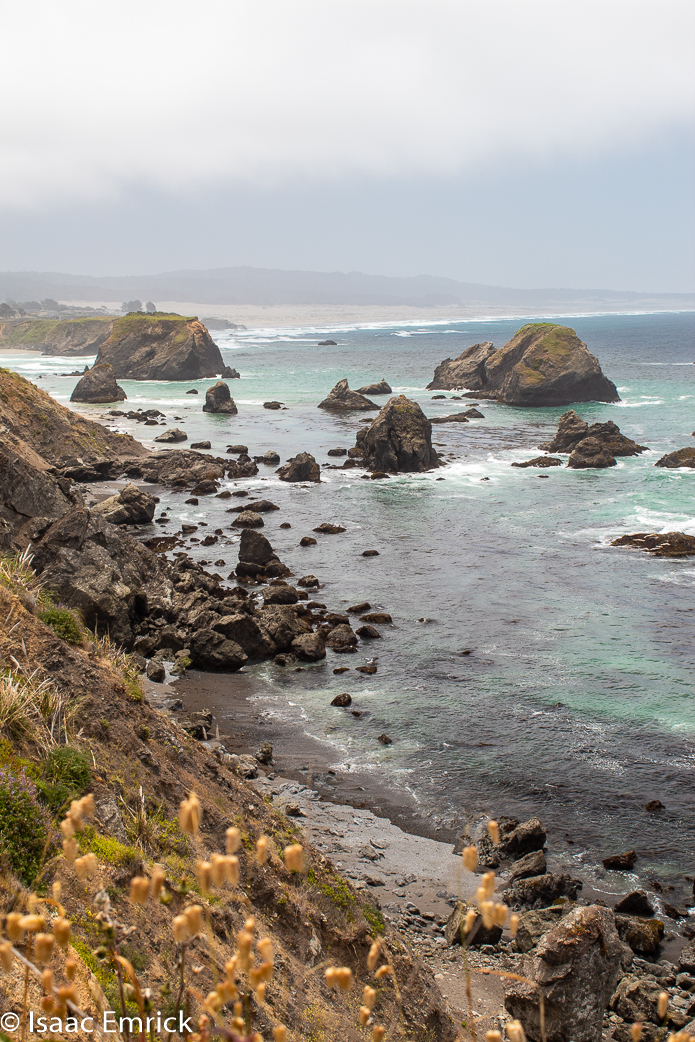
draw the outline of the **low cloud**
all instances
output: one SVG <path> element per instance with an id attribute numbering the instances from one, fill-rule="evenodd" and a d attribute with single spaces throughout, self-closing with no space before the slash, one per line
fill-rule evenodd
<path id="1" fill-rule="evenodd" d="M 500 168 L 629 147 L 661 128 L 693 119 L 695 65 L 692 61 L 695 7 L 690 0 L 397 0 L 203 0 L 128 0 L 100 5 L 82 0 L 14 0 L 3 12 L 0 129 L 0 205 L 43 206 L 68 199 L 116 199 L 136 183 L 179 193 L 229 179 L 271 186 L 296 177 L 333 178 L 355 173 L 391 177 L 443 175 L 492 164 Z"/>

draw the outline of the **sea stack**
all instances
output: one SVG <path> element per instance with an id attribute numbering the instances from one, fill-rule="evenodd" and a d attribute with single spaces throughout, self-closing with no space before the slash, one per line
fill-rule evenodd
<path id="1" fill-rule="evenodd" d="M 616 402 L 620 400 L 616 387 L 602 372 L 598 359 L 590 353 L 573 329 L 552 323 L 531 323 L 521 328 L 510 341 L 497 351 L 490 342 L 467 348 L 456 360 L 447 359 L 438 366 L 428 389 L 450 390 L 467 389 L 482 397 L 517 406 L 555 406 L 587 401 Z"/>
<path id="2" fill-rule="evenodd" d="M 363 395 L 350 389 L 347 379 L 343 378 L 335 385 L 326 398 L 317 406 L 323 409 L 337 411 L 378 409 L 378 406 Z"/>
<path id="3" fill-rule="evenodd" d="M 96 364 L 108 362 L 113 368 L 116 378 L 139 380 L 194 380 L 214 377 L 222 372 L 224 365 L 219 349 L 199 319 L 170 314 L 149 315 L 139 312 L 133 312 L 115 321 L 111 335 L 99 349 Z"/>
<path id="4" fill-rule="evenodd" d="M 362 452 L 365 465 L 372 470 L 390 473 L 407 472 L 423 472 L 439 466 L 439 460 L 431 440 L 432 425 L 417 403 L 401 395 L 388 400 L 370 426 L 358 432 L 355 446 Z"/>
<path id="5" fill-rule="evenodd" d="M 203 412 L 232 415 L 237 414 L 238 410 L 232 397 L 231 397 L 228 385 L 223 381 L 219 380 L 211 387 L 207 389 L 205 403 L 203 407 Z"/>
<path id="6" fill-rule="evenodd" d="M 104 404 L 127 400 L 126 392 L 117 383 L 113 367 L 107 363 L 97 364 L 83 375 L 75 387 L 69 401 L 97 404 Z"/>

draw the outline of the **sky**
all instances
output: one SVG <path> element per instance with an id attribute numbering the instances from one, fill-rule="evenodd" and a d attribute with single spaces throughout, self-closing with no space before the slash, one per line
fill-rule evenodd
<path id="1" fill-rule="evenodd" d="M 2 270 L 48 270 L 87 274 L 131 274 L 240 265 L 318 270 L 357 270 L 390 275 L 436 274 L 474 282 L 524 287 L 606 288 L 686 292 L 695 288 L 695 150 L 693 130 L 695 103 L 695 4 L 690 0 L 378 0 L 184 0 L 60 0 L 10 0 L 3 8 L 3 57 L 0 70 L 0 265 Z"/>

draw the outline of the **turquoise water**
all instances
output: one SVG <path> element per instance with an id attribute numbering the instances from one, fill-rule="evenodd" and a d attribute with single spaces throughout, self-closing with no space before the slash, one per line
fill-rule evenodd
<path id="1" fill-rule="evenodd" d="M 455 457 L 437 472 L 376 482 L 361 480 L 360 473 L 324 470 L 320 487 L 304 488 L 279 484 L 272 470 L 239 484 L 273 499 L 282 509 L 266 519 L 265 532 L 297 575 L 313 572 L 326 584 L 319 597 L 335 609 L 364 599 L 392 613 L 395 626 L 382 628 L 383 638 L 355 656 L 334 656 L 298 675 L 267 663 L 252 668 L 272 685 L 262 708 L 334 744 L 336 764 L 362 768 L 409 789 L 432 817 L 453 826 L 482 813 L 537 814 L 552 827 L 554 848 L 591 866 L 608 853 L 635 846 L 642 875 L 689 871 L 695 838 L 694 560 L 659 560 L 609 543 L 627 531 L 678 529 L 695 534 L 694 472 L 654 469 L 662 453 L 692 444 L 695 427 L 695 315 L 689 314 L 566 317 L 620 389 L 620 404 L 576 407 L 589 422 L 609 419 L 650 450 L 609 470 L 589 472 L 518 470 L 510 463 L 529 458 L 552 433 L 563 408 L 523 410 L 482 402 L 483 420 L 434 427 L 434 442 Z M 352 388 L 385 376 L 393 388 L 419 401 L 429 416 L 457 410 L 458 402 L 433 402 L 425 388 L 437 363 L 484 339 L 501 346 L 524 321 L 516 319 L 384 328 L 256 331 L 216 337 L 227 362 L 240 370 L 243 379 L 230 383 L 240 414 L 230 419 L 201 413 L 206 381 L 188 385 L 123 382 L 131 407 L 157 405 L 172 425 L 185 425 L 191 441 L 210 438 L 213 452 L 222 453 L 229 442 L 245 442 L 254 455 L 275 448 L 284 457 L 310 450 L 325 469 L 327 448 L 352 445 L 365 417 L 334 417 L 315 407 L 337 380 L 346 375 Z M 76 369 L 75 359 L 48 359 L 16 353 L 8 363 L 66 403 L 75 381 L 54 375 Z M 177 521 L 201 521 L 230 531 L 224 500 L 202 500 L 200 508 L 183 506 L 182 497 L 164 493 L 161 500 Z M 322 521 L 340 522 L 348 529 L 344 535 L 320 537 L 318 546 L 300 550 L 298 540 Z M 379 661 L 376 676 L 333 676 L 333 666 L 361 664 L 373 656 Z M 332 696 L 350 690 L 361 719 L 328 707 Z M 237 559 L 234 546 L 209 548 L 207 561 L 224 558 L 230 571 Z M 145 441 L 159 430 L 127 423 L 121 426 Z M 667 808 L 658 815 L 646 813 L 644 803 L 658 797 Z M 287 411 L 263 411 L 263 400 L 283 400 Z M 375 741 L 383 730 L 394 740 L 388 748 Z M 379 558 L 361 558 L 364 548 L 379 549 Z M 328 335 L 338 347 L 316 347 Z M 197 397 L 182 393 L 191 385 L 202 391 Z"/>

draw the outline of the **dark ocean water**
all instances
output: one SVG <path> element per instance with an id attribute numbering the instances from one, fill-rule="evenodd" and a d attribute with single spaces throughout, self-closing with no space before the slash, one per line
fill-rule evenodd
<path id="1" fill-rule="evenodd" d="M 609 543 L 622 532 L 681 530 L 695 534 L 695 472 L 654 469 L 662 453 L 695 443 L 695 314 L 566 317 L 619 388 L 620 404 L 577 406 L 588 422 L 611 419 L 650 451 L 602 472 L 538 471 L 510 468 L 551 437 L 562 409 L 517 409 L 483 402 L 484 420 L 434 428 L 434 441 L 457 457 L 440 471 L 373 482 L 351 472 L 324 470 L 321 486 L 308 488 L 279 484 L 272 470 L 239 484 L 276 501 L 282 509 L 266 518 L 265 534 L 298 576 L 311 571 L 326 584 L 319 597 L 335 609 L 365 599 L 393 614 L 394 628 L 382 627 L 384 638 L 354 656 L 334 656 L 298 675 L 267 663 L 252 668 L 271 685 L 262 708 L 333 744 L 336 764 L 365 770 L 413 792 L 424 812 L 448 825 L 485 813 L 539 816 L 551 827 L 555 850 L 590 871 L 605 854 L 635 847 L 641 876 L 663 877 L 692 872 L 695 843 L 695 560 L 659 560 Z M 243 374 L 231 387 L 240 412 L 234 419 L 203 415 L 202 397 L 184 396 L 182 384 L 123 383 L 133 407 L 153 405 L 182 418 L 191 441 L 209 437 L 213 452 L 222 454 L 229 442 L 245 442 L 256 455 L 274 447 L 284 458 L 306 449 L 325 467 L 328 447 L 351 445 L 364 417 L 334 417 L 315 407 L 337 380 L 346 375 L 352 388 L 384 376 L 394 389 L 418 400 L 431 417 L 453 405 L 433 401 L 425 388 L 437 363 L 484 339 L 501 346 L 524 321 L 517 319 L 400 327 L 252 331 L 218 338 L 224 357 Z M 18 352 L 8 363 L 66 402 L 75 380 L 53 375 L 75 369 L 75 360 L 39 358 Z M 230 529 L 225 500 L 202 500 L 199 508 L 183 506 L 180 495 L 162 494 L 173 519 Z M 340 522 L 348 529 L 344 535 L 320 537 L 317 547 L 301 550 L 297 542 L 322 521 Z M 359 720 L 329 707 L 330 699 L 348 689 L 364 714 Z M 334 677 L 333 666 L 358 664 L 377 657 L 377 675 Z M 208 551 L 232 568 L 237 554 L 230 546 Z M 283 400 L 287 411 L 263 411 L 263 400 Z M 658 815 L 644 810 L 646 800 L 657 798 L 666 806 Z M 126 424 L 143 441 L 158 429 Z M 316 342 L 330 335 L 339 346 L 319 349 Z M 385 730 L 394 741 L 386 748 L 375 740 Z M 360 557 L 366 547 L 380 550 L 377 558 Z"/>

